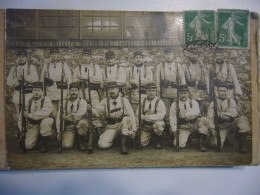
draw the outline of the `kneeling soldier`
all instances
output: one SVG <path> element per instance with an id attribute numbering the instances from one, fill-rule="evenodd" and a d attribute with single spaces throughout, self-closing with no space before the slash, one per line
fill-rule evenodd
<path id="1" fill-rule="evenodd" d="M 179 146 L 181 148 L 185 148 L 187 141 L 189 137 L 192 132 L 198 131 L 200 136 L 199 147 L 199 148 L 201 152 L 205 152 L 206 150 L 206 143 L 207 137 L 209 134 L 208 128 L 209 124 L 208 119 L 205 117 L 200 117 L 200 110 L 199 105 L 196 100 L 189 98 L 190 92 L 189 94 L 189 89 L 187 85 L 180 85 L 179 88 L 179 116 L 177 116 L 176 107 L 176 101 L 173 103 L 170 109 L 170 121 L 171 129 L 175 136 L 173 144 L 176 146 L 176 136 L 179 136 Z M 179 131 L 179 135 L 178 135 L 177 131 L 178 130 Z M 178 128 L 177 126 L 178 123 Z"/>
<path id="2" fill-rule="evenodd" d="M 105 130 L 100 136 L 98 143 L 99 148 L 103 149 L 107 149 L 111 147 L 114 139 L 118 134 L 122 134 L 122 149 L 121 154 L 129 154 L 126 145 L 126 140 L 128 135 L 133 139 L 135 136 L 137 130 L 134 112 L 128 100 L 120 94 L 119 89 L 116 82 L 107 82 L 108 97 L 102 100 L 100 104 L 96 108 L 99 116 L 105 115 L 107 121 L 107 125 L 105 126 Z"/>
<path id="3" fill-rule="evenodd" d="M 41 152 L 43 153 L 48 151 L 47 145 L 48 139 L 52 134 L 52 127 L 54 120 L 54 119 L 49 117 L 53 110 L 53 106 L 51 101 L 47 96 L 43 97 L 43 83 L 41 82 L 34 82 L 32 86 L 33 88 L 32 92 L 33 96 L 28 101 L 26 107 L 26 111 L 24 112 L 24 116 L 27 120 L 28 122 L 27 126 L 27 130 L 25 138 L 25 148 L 28 149 L 32 149 L 36 144 L 40 133 L 41 137 L 42 135 L 42 140 L 43 142 L 40 151 Z M 21 115 L 19 116 L 18 125 L 21 130 L 21 124 L 22 122 Z"/>
<path id="4" fill-rule="evenodd" d="M 217 133 L 215 129 L 216 128 L 218 128 L 220 135 L 220 150 L 223 148 L 226 137 L 229 132 L 234 132 L 236 133 L 238 138 L 239 138 L 239 152 L 242 153 L 247 153 L 248 151 L 246 146 L 246 142 L 247 136 L 251 129 L 250 128 L 248 118 L 244 116 L 239 116 L 235 100 L 229 98 L 228 95 L 228 86 L 224 83 L 220 84 L 217 90 L 218 94 L 218 98 L 216 99 L 217 105 L 217 113 L 216 121 L 214 121 L 214 103 L 212 102 L 209 107 L 208 110 L 208 114 L 207 116 L 209 120 L 209 129 L 211 133 L 211 137 L 210 142 L 211 146 L 217 146 Z"/>
<path id="5" fill-rule="evenodd" d="M 151 138 L 154 133 L 156 134 L 156 148 L 158 149 L 162 149 L 162 137 L 165 125 L 165 123 L 163 120 L 166 114 L 166 110 L 164 102 L 157 97 L 157 87 L 155 83 L 150 83 L 146 85 L 146 95 L 147 95 L 144 99 L 142 103 L 141 114 L 141 121 L 142 126 L 141 133 L 141 146 L 146 146 L 148 145 Z M 139 116 L 138 108 L 137 110 L 137 116 Z"/>
<path id="6" fill-rule="evenodd" d="M 69 89 L 69 93 L 70 97 L 64 101 L 63 107 L 64 111 L 63 119 L 64 121 L 64 131 L 63 133 L 61 129 L 58 134 L 58 139 L 62 139 L 62 148 L 72 148 L 74 144 L 75 136 L 76 131 L 77 131 L 79 140 L 79 144 L 78 146 L 79 150 L 85 150 L 86 148 L 86 136 L 88 128 L 88 120 L 82 118 L 85 116 L 87 108 L 87 102 L 83 99 L 79 98 L 78 93 L 79 95 L 79 89 L 80 87 L 78 83 L 74 82 L 70 84 Z M 59 117 L 60 115 L 60 110 L 59 109 L 57 120 L 57 124 L 59 130 L 60 119 Z"/>

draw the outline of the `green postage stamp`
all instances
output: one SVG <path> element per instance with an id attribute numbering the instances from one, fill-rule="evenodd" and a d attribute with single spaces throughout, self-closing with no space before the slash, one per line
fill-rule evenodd
<path id="1" fill-rule="evenodd" d="M 213 11 L 185 11 L 184 14 L 184 18 L 185 38 L 185 45 L 198 45 L 196 44 L 203 45 L 214 44 L 216 41 L 215 12 Z"/>
<path id="2" fill-rule="evenodd" d="M 227 47 L 244 48 L 248 48 L 249 38 L 249 11 L 247 10 L 227 10 L 221 9 L 219 10 L 218 11 L 218 43 L 219 47 Z"/>

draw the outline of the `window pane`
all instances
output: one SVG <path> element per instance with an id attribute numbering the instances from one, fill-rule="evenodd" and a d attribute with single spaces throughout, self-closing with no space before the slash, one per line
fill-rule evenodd
<path id="1" fill-rule="evenodd" d="M 96 37 L 101 36 L 101 27 L 94 27 L 93 30 L 93 36 Z"/>
<path id="2" fill-rule="evenodd" d="M 93 17 L 93 26 L 101 26 L 101 17 Z"/>
<path id="3" fill-rule="evenodd" d="M 120 29 L 116 27 L 112 27 L 111 30 L 111 36 L 116 37 L 114 36 L 119 36 L 120 35 L 119 30 Z"/>
<path id="4" fill-rule="evenodd" d="M 117 17 L 112 17 L 110 18 L 111 22 L 111 26 L 119 26 L 119 18 Z"/>
<path id="5" fill-rule="evenodd" d="M 92 27 L 85 27 L 84 29 L 84 33 L 85 37 L 88 37 L 89 38 L 93 36 L 92 31 Z"/>
<path id="6" fill-rule="evenodd" d="M 110 21 L 109 17 L 102 17 L 102 26 L 110 26 Z"/>
<path id="7" fill-rule="evenodd" d="M 107 37 L 111 35 L 110 32 L 110 27 L 105 27 L 103 28 L 102 29 L 102 36 Z"/>
<path id="8" fill-rule="evenodd" d="M 82 25 L 87 26 L 92 26 L 92 17 L 85 17 L 84 22 L 84 24 Z"/>

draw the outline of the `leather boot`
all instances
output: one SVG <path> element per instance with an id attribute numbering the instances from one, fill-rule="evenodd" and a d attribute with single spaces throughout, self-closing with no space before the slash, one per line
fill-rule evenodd
<path id="1" fill-rule="evenodd" d="M 156 149 L 162 149 L 163 148 L 162 143 L 163 136 L 160 136 L 156 135 Z"/>
<path id="2" fill-rule="evenodd" d="M 128 153 L 128 151 L 126 146 L 127 136 L 123 135 L 122 135 L 122 147 L 121 154 L 123 155 L 127 155 Z"/>
<path id="3" fill-rule="evenodd" d="M 239 152 L 242 153 L 247 153 L 248 151 L 246 143 L 247 137 L 247 133 L 240 133 L 239 136 Z"/>
<path id="4" fill-rule="evenodd" d="M 81 151 L 85 151 L 86 149 L 86 143 L 85 136 L 83 135 L 79 135 L 78 137 L 79 141 L 78 139 L 79 142 L 78 145 L 78 149 Z"/>
<path id="5" fill-rule="evenodd" d="M 40 149 L 40 153 L 46 153 L 48 150 L 48 142 L 49 136 L 42 136 L 42 145 Z"/>
<path id="6" fill-rule="evenodd" d="M 207 139 L 207 135 L 203 134 L 200 134 L 199 144 L 199 148 L 200 152 L 206 152 L 207 151 L 206 144 Z"/>

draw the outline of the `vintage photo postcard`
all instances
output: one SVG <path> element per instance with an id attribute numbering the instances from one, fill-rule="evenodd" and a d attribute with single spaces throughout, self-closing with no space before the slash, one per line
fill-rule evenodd
<path id="1" fill-rule="evenodd" d="M 260 161 L 259 104 L 259 15 L 248 10 L 223 9 L 215 10 L 189 10 L 181 12 L 103 11 L 79 10 L 38 10 L 9 9 L 1 11 L 0 27 L 0 60 L 1 64 L 0 101 L 1 130 L 0 135 L 0 164 L 2 169 L 15 170 L 101 168 L 164 167 L 258 165 Z"/>

